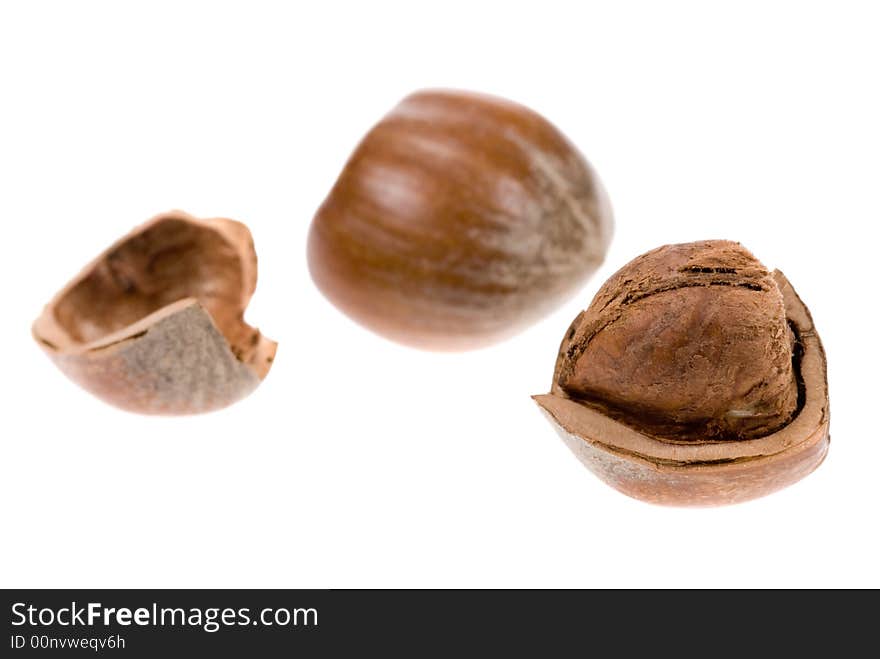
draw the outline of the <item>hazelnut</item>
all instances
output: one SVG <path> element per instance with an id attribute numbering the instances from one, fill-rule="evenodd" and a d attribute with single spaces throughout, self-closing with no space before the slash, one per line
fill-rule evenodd
<path id="1" fill-rule="evenodd" d="M 618 271 L 603 285 L 587 310 L 577 316 L 561 343 L 550 394 L 534 397 L 574 453 L 600 478 L 631 497 L 657 503 L 675 505 L 714 505 L 739 502 L 765 495 L 795 482 L 814 470 L 824 460 L 829 444 L 829 410 L 825 354 L 809 312 L 781 271 L 770 272 L 739 243 L 718 240 L 664 246 L 637 257 Z"/>
<path id="2" fill-rule="evenodd" d="M 406 98 L 369 131 L 350 158 L 311 224 L 308 247 L 310 273 L 320 290 L 346 314 L 377 333 L 409 345 L 433 349 L 467 349 L 485 345 L 520 331 L 572 295 L 603 260 L 612 232 L 611 210 L 601 183 L 582 155 L 554 126 L 533 111 L 508 101 L 478 94 L 449 91 L 421 91 Z"/>
<path id="3" fill-rule="evenodd" d="M 243 313 L 256 287 L 257 265 L 251 234 L 243 224 L 227 219 L 201 220 L 177 211 L 160 215 L 137 228 L 102 253 L 56 295 L 33 325 L 33 336 L 59 368 L 71 379 L 106 402 L 130 411 L 160 414 L 181 414 L 203 412 L 227 406 L 250 393 L 268 373 L 277 346 L 243 321 Z"/>

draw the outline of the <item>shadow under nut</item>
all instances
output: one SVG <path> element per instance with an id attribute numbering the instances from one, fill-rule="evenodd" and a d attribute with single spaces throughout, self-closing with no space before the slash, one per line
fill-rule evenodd
<path id="1" fill-rule="evenodd" d="M 601 183 L 582 155 L 555 127 L 531 110 L 502 99 L 462 92 L 424 91 L 407 97 L 367 133 L 352 155 L 311 224 L 308 246 L 309 271 L 320 290 L 346 314 L 375 332 L 406 344 L 435 349 L 466 349 L 491 343 L 520 331 L 570 297 L 602 262 L 612 233 L 611 210 Z"/>
<path id="2" fill-rule="evenodd" d="M 230 405 L 252 392 L 269 372 L 277 345 L 243 321 L 243 314 L 256 285 L 256 258 L 250 233 L 243 224 L 222 218 L 201 220 L 177 211 L 158 216 L 128 234 L 96 258 L 50 302 L 33 326 L 34 337 L 56 365 L 69 378 L 104 401 L 129 411 L 152 414 L 186 414 L 210 411 Z"/>

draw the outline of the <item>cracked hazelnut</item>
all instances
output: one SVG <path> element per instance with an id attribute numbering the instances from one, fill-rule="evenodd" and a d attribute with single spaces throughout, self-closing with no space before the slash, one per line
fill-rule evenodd
<path id="1" fill-rule="evenodd" d="M 68 377 L 104 401 L 130 411 L 157 414 L 182 414 L 203 412 L 227 406 L 250 393 L 268 373 L 277 345 L 243 321 L 243 314 L 257 283 L 257 261 L 250 232 L 242 223 L 222 218 L 202 220 L 177 211 L 158 216 L 137 228 L 101 254 L 53 298 L 33 326 L 33 337 Z"/>
<path id="2" fill-rule="evenodd" d="M 318 288 L 341 310 L 369 329 L 402 343 L 429 349 L 466 349 L 486 345 L 522 330 L 576 292 L 603 260 L 612 232 L 611 210 L 600 182 L 582 155 L 553 125 L 527 108 L 499 98 L 453 91 L 422 91 L 409 96 L 372 128 L 355 150 L 311 224 L 308 247 L 309 270 Z"/>
<path id="3" fill-rule="evenodd" d="M 808 310 L 780 271 L 771 273 L 740 244 L 727 241 L 703 241 L 661 247 L 636 258 L 617 272 L 602 287 L 588 308 L 575 319 L 561 343 L 550 394 L 534 397 L 576 456 L 603 480 L 628 495 L 656 503 L 676 505 L 714 505 L 738 502 L 768 494 L 802 478 L 822 463 L 829 445 L 829 412 L 825 355 Z"/>

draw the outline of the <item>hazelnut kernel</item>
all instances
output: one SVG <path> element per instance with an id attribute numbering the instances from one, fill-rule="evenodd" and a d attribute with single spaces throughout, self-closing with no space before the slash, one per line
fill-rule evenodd
<path id="1" fill-rule="evenodd" d="M 766 494 L 799 480 L 820 464 L 828 448 L 828 399 L 824 350 L 805 306 L 780 271 L 770 272 L 741 245 L 726 240 L 663 246 L 636 258 L 608 279 L 585 312 L 580 313 L 567 332 L 558 355 L 551 392 L 535 398 L 579 458 L 602 479 L 628 495 L 654 502 L 678 505 L 711 505 L 741 501 Z"/>

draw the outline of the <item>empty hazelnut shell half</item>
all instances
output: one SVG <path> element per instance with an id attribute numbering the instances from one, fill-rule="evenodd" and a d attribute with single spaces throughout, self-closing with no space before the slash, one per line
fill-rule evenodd
<path id="1" fill-rule="evenodd" d="M 575 293 L 603 260 L 612 232 L 611 210 L 601 183 L 583 156 L 551 123 L 527 108 L 499 98 L 454 91 L 422 91 L 407 97 L 369 131 L 352 155 L 311 224 L 308 246 L 309 268 L 318 288 L 341 310 L 371 330 L 402 343 L 427 349 L 452 350 L 475 348 L 500 340 L 525 328 Z"/>
<path id="2" fill-rule="evenodd" d="M 609 278 L 588 308 L 573 321 L 560 346 L 550 393 L 534 397 L 571 450 L 598 477 L 627 495 L 654 503 L 687 506 L 730 504 L 752 499 L 788 486 L 813 471 L 823 460 L 829 447 L 829 407 L 825 354 L 808 310 L 781 271 L 771 273 L 740 244 L 727 241 L 706 241 L 660 247 L 637 258 Z"/>
<path id="3" fill-rule="evenodd" d="M 154 217 L 103 252 L 53 298 L 33 325 L 33 336 L 68 377 L 104 401 L 130 411 L 154 414 L 185 414 L 203 412 L 225 407 L 249 394 L 269 372 L 277 345 L 244 322 L 243 315 L 257 283 L 257 261 L 250 232 L 242 223 L 222 218 L 202 220 L 177 211 Z"/>

